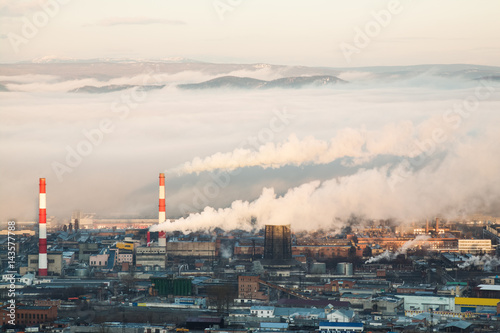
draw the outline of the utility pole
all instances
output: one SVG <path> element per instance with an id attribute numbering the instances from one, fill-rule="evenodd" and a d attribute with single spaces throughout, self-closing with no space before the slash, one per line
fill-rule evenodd
<path id="1" fill-rule="evenodd" d="M 433 332 L 433 308 L 430 308 L 430 321 L 429 332 Z"/>

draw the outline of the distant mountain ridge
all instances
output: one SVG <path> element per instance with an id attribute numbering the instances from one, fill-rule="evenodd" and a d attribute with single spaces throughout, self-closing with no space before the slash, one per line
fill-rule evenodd
<path id="1" fill-rule="evenodd" d="M 129 85 L 123 84 L 125 85 L 108 85 L 99 87 L 95 86 L 85 86 L 73 89 L 67 92 L 76 93 L 106 93 L 124 90 L 129 89 L 136 87 L 142 91 L 147 91 L 157 89 L 162 89 L 166 85 L 146 85 L 142 86 L 136 85 Z"/>
<path id="2" fill-rule="evenodd" d="M 181 57 L 168 57 L 156 59 L 127 58 L 96 58 L 80 59 L 63 57 L 49 56 L 45 56 L 43 57 L 35 58 L 30 61 L 23 61 L 18 63 L 23 64 L 23 63 L 44 64 L 48 64 L 81 63 L 81 64 L 88 63 L 203 63 L 202 61 Z"/>
<path id="3" fill-rule="evenodd" d="M 287 77 L 268 81 L 256 79 L 248 77 L 224 76 L 198 83 L 176 85 L 178 88 L 185 89 L 217 89 L 222 88 L 245 89 L 261 89 L 280 88 L 297 89 L 309 85 L 320 86 L 331 85 L 348 82 L 346 81 L 334 76 L 328 75 L 317 75 L 315 76 Z"/>

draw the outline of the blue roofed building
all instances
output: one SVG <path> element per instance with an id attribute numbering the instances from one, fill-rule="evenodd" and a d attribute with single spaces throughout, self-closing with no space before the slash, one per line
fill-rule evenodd
<path id="1" fill-rule="evenodd" d="M 260 323 L 260 331 L 284 331 L 288 330 L 288 323 L 281 323 L 267 322 L 264 322 Z"/>

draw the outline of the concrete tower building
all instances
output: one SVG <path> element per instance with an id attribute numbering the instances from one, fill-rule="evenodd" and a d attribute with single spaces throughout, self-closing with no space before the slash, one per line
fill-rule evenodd
<path id="1" fill-rule="evenodd" d="M 291 230 L 290 225 L 265 225 L 265 230 L 264 259 L 279 260 L 287 260 L 292 259 L 291 234 Z"/>

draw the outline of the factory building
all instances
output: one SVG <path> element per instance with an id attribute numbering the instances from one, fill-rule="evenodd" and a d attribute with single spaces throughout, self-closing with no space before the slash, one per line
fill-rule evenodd
<path id="1" fill-rule="evenodd" d="M 133 219 L 121 218 L 98 218 L 92 213 L 83 213 L 80 211 L 76 211 L 72 213 L 71 222 L 74 226 L 76 221 L 78 221 L 79 228 L 88 230 L 93 229 L 110 229 L 114 227 L 121 229 L 132 228 L 141 229 L 148 228 L 157 223 L 158 219 L 137 218 Z"/>
<path id="2" fill-rule="evenodd" d="M 47 255 L 47 260 L 48 264 L 47 267 L 47 271 L 48 275 L 54 275 L 59 276 L 62 274 L 63 262 L 62 256 L 62 252 L 49 252 Z M 38 271 L 39 258 L 39 254 L 28 254 L 28 266 L 25 272 L 34 272 Z"/>
<path id="3" fill-rule="evenodd" d="M 445 252 L 449 252 L 458 251 L 458 239 L 455 237 L 437 237 L 435 238 L 429 238 L 424 240 L 416 241 L 412 247 L 416 249 L 426 249 L 430 251 Z M 358 237 L 358 246 L 373 246 L 375 243 L 383 249 L 395 251 L 403 246 L 407 242 L 414 240 L 414 238 L 412 237 Z"/>
<path id="4" fill-rule="evenodd" d="M 89 259 L 89 262 L 90 266 L 95 267 L 105 267 L 108 265 L 108 261 L 110 256 L 110 254 L 108 251 L 104 251 L 107 249 L 103 249 L 102 253 L 97 254 L 95 255 L 91 255 Z"/>
<path id="5" fill-rule="evenodd" d="M 156 246 L 149 247 L 140 247 L 136 248 L 135 252 L 136 256 L 136 266 L 148 266 L 152 267 L 157 266 L 164 269 L 165 267 L 166 251 L 166 247 Z"/>
<path id="6" fill-rule="evenodd" d="M 257 275 L 242 275 L 238 277 L 238 298 L 241 300 L 250 300 L 269 301 L 269 297 L 263 293 L 260 289 L 260 277 Z"/>
<path id="7" fill-rule="evenodd" d="M 455 296 L 445 296 L 423 295 L 418 295 L 412 294 L 404 295 L 396 295 L 396 297 L 404 299 L 404 310 L 407 311 L 413 310 L 420 311 L 430 311 L 431 309 L 435 311 L 454 311 L 455 307 Z"/>
<path id="8" fill-rule="evenodd" d="M 170 295 L 179 296 L 192 296 L 192 280 L 187 278 L 160 277 L 155 277 L 151 278 L 152 286 L 154 291 L 154 294 L 162 296 Z"/>
<path id="9" fill-rule="evenodd" d="M 455 312 L 468 312 L 477 313 L 492 314 L 496 314 L 497 310 L 497 306 L 500 302 L 500 299 L 496 298 L 482 298 L 460 297 L 455 297 Z"/>
<path id="10" fill-rule="evenodd" d="M 350 251 L 352 246 L 350 241 L 346 241 L 346 245 L 298 245 L 292 247 L 292 255 L 305 255 L 306 257 L 319 258 L 345 257 L 348 257 Z"/>
<path id="11" fill-rule="evenodd" d="M 79 250 L 79 261 L 82 262 L 89 262 L 90 256 L 94 254 L 98 254 L 99 252 L 99 244 L 97 243 L 80 243 L 78 244 Z"/>
<path id="12" fill-rule="evenodd" d="M 265 228 L 264 255 L 264 259 L 273 260 L 287 260 L 292 259 L 291 232 L 290 225 L 266 225 Z"/>
<path id="13" fill-rule="evenodd" d="M 193 257 L 209 259 L 213 259 L 218 256 L 216 242 L 177 241 L 169 241 L 166 246 L 166 251 L 167 259 L 171 260 L 176 257 Z"/>
<path id="14" fill-rule="evenodd" d="M 19 325 L 26 325 L 28 326 L 51 322 L 57 319 L 57 306 L 27 306 L 19 304 L 16 307 L 16 317 L 15 322 Z M 6 325 L 11 320 L 9 316 L 10 311 L 7 307 L 9 306 L 6 305 L 0 309 L 0 325 Z"/>
<path id="15" fill-rule="evenodd" d="M 458 251 L 461 253 L 468 253 L 475 254 L 484 253 L 488 253 L 492 251 L 492 248 L 491 239 L 459 239 L 458 242 Z"/>

